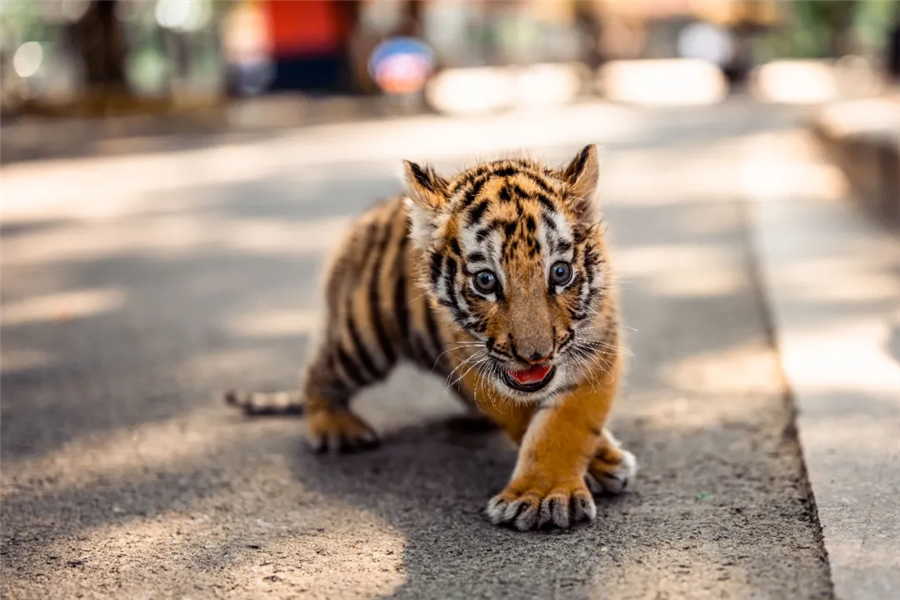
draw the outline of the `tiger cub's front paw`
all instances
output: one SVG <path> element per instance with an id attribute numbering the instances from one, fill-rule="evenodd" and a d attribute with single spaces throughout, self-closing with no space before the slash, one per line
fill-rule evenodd
<path id="1" fill-rule="evenodd" d="M 490 500 L 486 510 L 488 516 L 494 524 L 511 526 L 521 531 L 544 528 L 553 528 L 566 529 L 580 521 L 592 521 L 596 515 L 596 509 L 591 493 L 582 480 L 558 483 L 551 486 L 541 485 L 526 479 L 511 482 L 505 490 Z"/>
<path id="2" fill-rule="evenodd" d="M 307 422 L 308 426 L 308 441 L 312 450 L 319 453 L 343 453 L 369 449 L 376 447 L 379 441 L 376 433 L 366 422 L 348 410 L 320 410 L 309 414 Z"/>

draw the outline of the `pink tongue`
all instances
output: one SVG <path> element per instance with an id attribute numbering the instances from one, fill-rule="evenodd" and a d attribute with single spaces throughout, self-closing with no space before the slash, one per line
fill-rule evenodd
<path id="1" fill-rule="evenodd" d="M 536 365 L 524 370 L 510 371 L 511 376 L 517 381 L 524 384 L 540 382 L 546 377 L 551 368 L 550 366 L 546 366 Z"/>

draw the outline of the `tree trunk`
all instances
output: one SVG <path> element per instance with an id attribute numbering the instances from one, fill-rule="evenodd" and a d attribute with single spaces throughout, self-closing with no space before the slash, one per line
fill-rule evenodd
<path id="1" fill-rule="evenodd" d="M 113 94 L 120 96 L 130 94 L 125 72 L 126 52 L 125 37 L 121 22 L 116 16 L 116 5 L 119 0 L 94 0 L 82 18 L 71 26 L 71 39 L 76 50 L 82 58 L 85 74 L 85 82 L 90 96 L 98 95 Z"/>

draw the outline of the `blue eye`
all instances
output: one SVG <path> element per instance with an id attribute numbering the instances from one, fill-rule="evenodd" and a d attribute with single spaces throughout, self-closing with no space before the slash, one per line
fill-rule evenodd
<path id="1" fill-rule="evenodd" d="M 483 270 L 477 273 L 476 273 L 473 279 L 474 287 L 480 292 L 484 294 L 489 294 L 494 292 L 497 286 L 497 279 L 494 273 L 489 270 Z"/>
<path id="2" fill-rule="evenodd" d="M 564 286 L 570 283 L 573 277 L 573 271 L 571 265 L 566 262 L 560 261 L 553 264 L 551 268 L 549 278 L 552 285 L 559 286 Z"/>

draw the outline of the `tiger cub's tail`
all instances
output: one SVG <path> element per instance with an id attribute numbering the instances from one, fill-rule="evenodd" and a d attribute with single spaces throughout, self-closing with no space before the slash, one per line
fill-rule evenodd
<path id="1" fill-rule="evenodd" d="M 248 416 L 302 416 L 305 411 L 304 394 L 299 390 L 272 392 L 252 392 L 229 390 L 223 394 L 224 400 L 228 405 L 241 409 Z"/>

